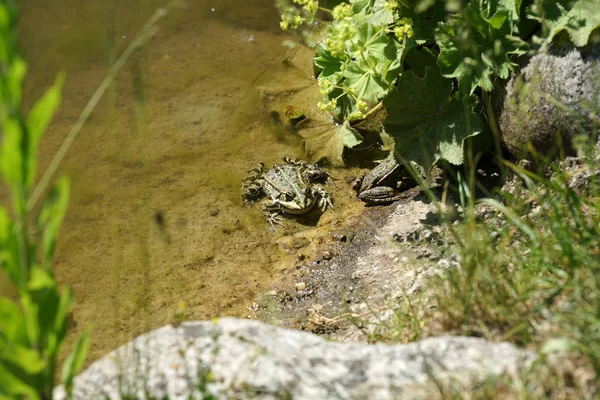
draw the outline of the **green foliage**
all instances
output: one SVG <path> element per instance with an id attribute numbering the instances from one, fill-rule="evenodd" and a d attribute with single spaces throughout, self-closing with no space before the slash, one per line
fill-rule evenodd
<path id="1" fill-rule="evenodd" d="M 317 10 L 314 2 L 303 0 L 280 0 L 283 29 L 300 26 L 291 22 L 295 18 L 300 23 L 311 22 L 328 14 L 324 38 L 316 46 L 314 63 L 318 73 L 317 81 L 325 99 L 317 104 L 318 108 L 331 114 L 336 122 L 353 124 L 370 116 L 383 103 L 389 114 L 385 127 L 397 142 L 396 149 L 402 159 L 416 160 L 427 167 L 442 159 L 457 165 L 463 162 L 462 150 L 464 139 L 486 132 L 483 122 L 484 107 L 476 107 L 480 96 L 488 97 L 497 79 L 507 79 L 517 66 L 515 58 L 534 46 L 538 42 L 530 37 L 532 19 L 524 19 L 523 11 L 526 7 L 521 0 L 467 0 L 463 1 L 419 0 L 361 0 L 335 1 L 332 9 L 322 8 Z M 550 40 L 565 30 L 577 46 L 587 44 L 592 31 L 600 25 L 599 0 L 563 0 L 558 2 L 539 0 L 531 7 L 536 19 L 546 25 L 544 40 Z M 343 147 L 329 146 L 329 152 L 319 154 L 335 163 L 343 162 Z M 422 54 L 435 54 L 437 67 L 424 66 Z M 428 114 L 413 104 L 419 104 L 432 112 L 434 103 L 442 108 Z M 528 43 L 520 37 L 519 26 L 526 26 Z M 493 118 L 488 121 L 493 132 L 496 123 Z M 351 142 L 352 146 L 360 145 L 361 138 Z M 433 123 L 431 118 L 441 118 Z M 420 143 L 414 147 L 408 143 Z"/>
<path id="2" fill-rule="evenodd" d="M 493 89 L 493 78 L 498 77 L 502 79 L 507 79 L 516 65 L 509 56 L 523 53 L 526 45 L 518 36 L 516 25 L 518 18 L 518 8 L 514 1 L 486 0 L 471 0 L 464 9 L 450 15 L 447 22 L 439 24 L 435 34 L 436 42 L 440 49 L 438 63 L 444 76 L 457 79 L 460 88 L 472 94 L 478 87 L 490 93 Z"/>
<path id="3" fill-rule="evenodd" d="M 586 0 L 566 1 L 562 1 L 547 1 L 537 8 L 537 12 L 539 19 L 548 24 L 547 28 L 549 32 L 547 41 L 550 41 L 562 32 L 566 32 L 573 43 L 579 47 L 584 46 L 588 43 L 591 33 L 596 29 L 600 27 L 600 0 Z M 539 11 L 543 8 L 543 12 Z"/>
<path id="4" fill-rule="evenodd" d="M 15 218 L 14 222 L 5 208 L 0 207 L 0 265 L 17 289 L 18 303 L 0 297 L 0 398 L 51 399 L 55 380 L 58 354 L 66 338 L 73 297 L 69 289 L 59 287 L 49 267 L 57 234 L 68 204 L 69 182 L 62 177 L 47 196 L 36 219 L 36 226 L 40 236 L 36 239 L 31 239 L 28 229 L 31 225 L 29 217 L 30 211 L 26 206 L 35 178 L 40 140 L 60 102 L 64 75 L 59 75 L 55 83 L 33 106 L 26 119 L 21 112 L 22 84 L 27 65 L 19 56 L 16 48 L 15 33 L 16 9 L 9 1 L 0 4 L 0 123 L 2 140 L 0 146 L 0 172 L 11 193 Z M 63 381 L 70 390 L 73 377 L 81 366 L 87 350 L 87 334 L 80 337 L 63 370 Z"/>
<path id="5" fill-rule="evenodd" d="M 460 334 L 472 334 L 512 341 L 522 345 L 536 346 L 544 354 L 569 351 L 587 357 L 597 376 L 600 376 L 600 252 L 600 183 L 594 175 L 582 191 L 575 191 L 571 183 L 574 175 L 596 168 L 592 157 L 577 171 L 553 167 L 553 177 L 548 179 L 511 164 L 515 177 L 509 185 L 510 190 L 503 193 L 503 201 L 484 198 L 476 208 L 487 209 L 484 222 L 467 217 L 459 230 L 462 241 L 458 250 L 461 256 L 461 266 L 446 273 L 444 277 L 430 286 L 437 297 L 438 316 L 443 322 L 445 330 Z"/>
<path id="6" fill-rule="evenodd" d="M 433 54 L 426 52 L 422 59 L 431 58 L 422 78 L 411 71 L 405 72 L 400 78 L 395 89 L 382 102 L 390 114 L 384 124 L 386 132 L 395 138 L 396 153 L 407 161 L 414 161 L 428 169 L 441 158 L 455 165 L 463 164 L 463 142 L 469 137 L 479 134 L 484 128 L 484 123 L 479 115 L 473 111 L 476 99 L 465 96 L 458 92 L 453 93 L 452 81 L 441 76 Z M 465 107 L 463 101 L 470 102 Z"/>

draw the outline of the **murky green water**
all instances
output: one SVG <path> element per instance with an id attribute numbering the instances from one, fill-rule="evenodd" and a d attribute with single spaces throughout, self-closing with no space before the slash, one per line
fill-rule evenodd
<path id="1" fill-rule="evenodd" d="M 59 242 L 55 263 L 57 277 L 74 288 L 77 299 L 74 315 L 77 332 L 89 325 L 93 328 L 89 362 L 145 330 L 181 319 L 204 319 L 219 316 L 246 316 L 249 303 L 263 290 L 268 287 L 282 269 L 294 266 L 299 254 L 308 255 L 327 238 L 327 231 L 342 224 L 345 217 L 359 208 L 345 180 L 353 173 L 345 170 L 330 171 L 338 182 L 333 196 L 337 207 L 317 220 L 292 221 L 274 234 L 261 216 L 259 207 L 243 207 L 240 198 L 240 180 L 248 169 L 260 160 L 269 164 L 285 154 L 301 155 L 301 141 L 272 115 L 290 104 L 305 107 L 310 114 L 315 91 L 310 69 L 310 52 L 287 53 L 281 42 L 290 38 L 279 31 L 277 14 L 270 0 L 195 0 L 170 14 L 144 51 L 135 55 L 122 71 L 115 86 L 114 107 L 105 95 L 68 155 L 61 170 L 72 178 L 73 196 Z M 47 165 L 93 92 L 107 73 L 107 34 L 114 14 L 114 49 L 119 54 L 151 13 L 163 3 L 155 1 L 66 0 L 62 2 L 24 1 L 20 34 L 24 52 L 30 64 L 26 97 L 31 100 L 41 94 L 61 68 L 67 72 L 63 103 L 43 142 L 41 168 Z"/>

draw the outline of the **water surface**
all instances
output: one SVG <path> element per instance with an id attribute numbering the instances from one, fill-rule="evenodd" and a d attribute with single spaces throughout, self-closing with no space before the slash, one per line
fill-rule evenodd
<path id="1" fill-rule="evenodd" d="M 240 181 L 247 170 L 261 160 L 268 165 L 285 154 L 302 156 L 300 139 L 286 127 L 283 109 L 291 100 L 311 114 L 316 89 L 311 76 L 310 51 L 289 52 L 280 42 L 292 38 L 280 32 L 273 0 L 231 1 L 200 1 L 187 2 L 186 7 L 173 10 L 144 50 L 137 52 L 123 69 L 111 94 L 105 96 L 71 149 L 60 171 L 72 179 L 73 195 L 60 237 L 54 264 L 59 281 L 73 286 L 77 300 L 74 312 L 77 333 L 87 326 L 93 327 L 89 362 L 139 333 L 180 319 L 207 319 L 219 316 L 247 317 L 249 304 L 276 279 L 282 268 L 293 268 L 301 254 L 310 256 L 319 243 L 327 241 L 327 231 L 342 224 L 345 217 L 359 207 L 346 183 L 351 172 L 344 170 L 330 171 L 337 180 L 334 198 L 337 207 L 319 218 L 291 222 L 273 233 L 257 207 L 244 207 L 240 199 Z M 30 0 L 23 3 L 20 36 L 23 50 L 30 65 L 25 97 L 31 100 L 41 94 L 61 69 L 67 72 L 63 103 L 42 144 L 40 166 L 45 169 L 75 120 L 106 74 L 110 47 L 119 55 L 146 19 L 164 2 L 154 1 L 67 0 L 60 2 Z"/>

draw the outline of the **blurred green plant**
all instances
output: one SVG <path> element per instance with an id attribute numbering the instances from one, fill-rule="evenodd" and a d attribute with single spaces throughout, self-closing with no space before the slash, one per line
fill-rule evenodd
<path id="1" fill-rule="evenodd" d="M 463 164 L 465 140 L 486 132 L 486 125 L 497 136 L 496 122 L 492 111 L 490 98 L 498 79 L 507 79 L 516 67 L 516 57 L 545 41 L 550 41 L 565 29 L 576 47 L 587 44 L 592 31 L 600 25 L 599 14 L 592 9 L 599 4 L 597 0 L 563 0 L 558 2 L 542 0 L 523 4 L 522 0 L 350 0 L 320 8 L 318 0 L 277 0 L 282 16 L 281 29 L 296 29 L 319 21 L 325 26 L 323 39 L 316 45 L 314 62 L 318 84 L 324 99 L 317 104 L 318 109 L 331 114 L 337 124 L 347 123 L 346 137 L 336 136 L 335 154 L 327 154 L 328 160 L 343 160 L 341 151 L 361 145 L 362 137 L 353 127 L 356 122 L 367 118 L 383 104 L 389 113 L 385 129 L 396 141 L 395 150 L 399 159 L 419 162 L 425 169 L 442 159 L 456 165 Z M 428 111 L 418 112 L 422 105 Z M 485 106 L 478 106 L 482 99 Z M 524 34 L 518 30 L 524 26 Z"/>
<path id="2" fill-rule="evenodd" d="M 0 297 L 0 399 L 51 399 L 57 373 L 58 357 L 69 328 L 69 312 L 73 303 L 73 295 L 69 288 L 59 286 L 50 268 L 58 231 L 66 211 L 69 195 L 69 180 L 60 178 L 46 196 L 39 210 L 34 214 L 27 204 L 35 178 L 40 140 L 60 102 L 64 76 L 60 73 L 55 82 L 34 105 L 26 117 L 22 112 L 22 84 L 28 67 L 17 51 L 16 36 L 17 9 L 12 1 L 2 1 L 0 5 L 0 172 L 11 195 L 14 219 L 5 208 L 0 207 L 0 266 L 17 290 L 17 301 L 4 297 Z M 63 366 L 61 380 L 70 394 L 75 373 L 81 368 L 87 352 L 89 336 L 87 332 L 78 337 Z M 29 232 L 35 226 L 34 233 Z"/>

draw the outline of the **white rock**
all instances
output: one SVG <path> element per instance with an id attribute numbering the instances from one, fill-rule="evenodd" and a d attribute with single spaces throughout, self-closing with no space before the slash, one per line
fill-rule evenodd
<path id="1" fill-rule="evenodd" d="M 416 343 L 398 346 L 346 344 L 330 342 L 310 333 L 283 329 L 253 321 L 225 318 L 215 322 L 205 321 L 184 323 L 178 327 L 167 326 L 143 335 L 95 362 L 75 379 L 73 399 L 122 399 L 124 395 L 136 398 L 202 399 L 199 389 L 202 378 L 210 377 L 204 387 L 214 396 L 220 399 L 274 399 L 286 396 L 296 399 L 353 399 L 357 398 L 390 399 L 407 399 L 430 398 L 435 392 L 431 377 L 441 382 L 452 379 L 465 384 L 479 382 L 487 375 L 515 374 L 521 366 L 529 364 L 535 357 L 532 353 L 506 343 L 491 343 L 479 338 L 453 337 L 430 338 Z M 61 386 L 54 390 L 55 399 L 66 399 L 65 389 Z"/>

